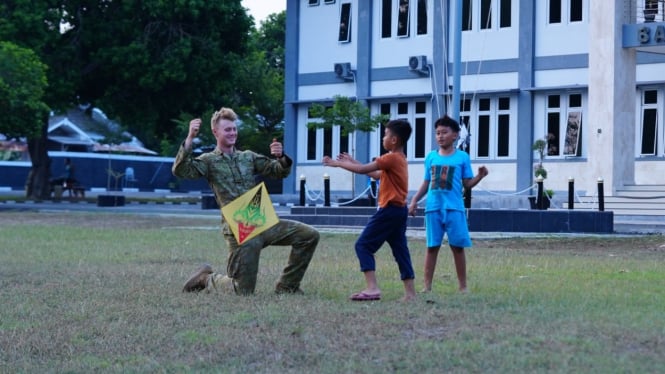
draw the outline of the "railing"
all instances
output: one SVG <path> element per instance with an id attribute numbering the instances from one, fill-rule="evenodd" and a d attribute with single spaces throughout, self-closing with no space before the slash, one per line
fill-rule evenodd
<path id="1" fill-rule="evenodd" d="M 665 0 L 632 0 L 628 2 L 630 7 L 627 11 L 630 13 L 630 23 L 636 23 L 661 22 L 665 22 Z"/>

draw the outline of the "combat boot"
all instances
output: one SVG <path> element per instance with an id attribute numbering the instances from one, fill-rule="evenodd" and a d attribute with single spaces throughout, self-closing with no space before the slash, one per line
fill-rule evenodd
<path id="1" fill-rule="evenodd" d="M 205 289 L 208 283 L 208 279 L 209 275 L 213 273 L 212 265 L 207 264 L 203 264 L 190 277 L 185 283 L 182 292 L 198 292 Z"/>

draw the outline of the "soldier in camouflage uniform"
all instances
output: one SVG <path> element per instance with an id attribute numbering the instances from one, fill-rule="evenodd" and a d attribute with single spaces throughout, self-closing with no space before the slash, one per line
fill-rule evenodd
<path id="1" fill-rule="evenodd" d="M 172 169 L 173 174 L 180 178 L 206 178 L 221 208 L 252 188 L 256 186 L 255 175 L 261 175 L 266 177 L 281 178 L 288 176 L 291 170 L 292 160 L 284 154 L 281 142 L 273 141 L 270 147 L 272 158 L 250 151 L 239 151 L 234 147 L 237 139 L 236 114 L 230 108 L 223 108 L 213 114 L 211 122 L 212 131 L 217 141 L 216 149 L 195 158 L 192 154 L 192 144 L 200 129 L 201 119 L 190 120 L 189 132 L 176 157 Z M 196 271 L 184 285 L 183 291 L 188 292 L 213 289 L 232 285 L 237 294 L 253 294 L 255 289 L 260 255 L 261 250 L 270 245 L 291 245 L 292 249 L 287 264 L 275 289 L 276 293 L 301 293 L 300 283 L 311 260 L 319 240 L 319 232 L 312 227 L 299 222 L 288 220 L 281 220 L 274 226 L 239 246 L 222 215 L 222 232 L 229 248 L 227 276 L 214 272 L 210 265 L 205 264 Z"/>

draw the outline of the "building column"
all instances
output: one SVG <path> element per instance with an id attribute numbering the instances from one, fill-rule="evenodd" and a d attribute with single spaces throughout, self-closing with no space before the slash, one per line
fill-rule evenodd
<path id="1" fill-rule="evenodd" d="M 601 177 L 604 181 L 606 195 L 614 195 L 616 190 L 628 184 L 634 184 L 635 134 L 636 53 L 634 49 L 622 48 L 622 24 L 630 22 L 629 15 L 625 10 L 630 8 L 630 0 L 590 0 L 589 10 L 594 13 L 589 15 L 589 92 L 587 118 L 583 118 L 583 129 L 586 133 L 587 154 L 589 167 L 587 178 L 581 178 L 584 184 L 580 186 L 590 194 L 597 190 L 597 181 Z"/>

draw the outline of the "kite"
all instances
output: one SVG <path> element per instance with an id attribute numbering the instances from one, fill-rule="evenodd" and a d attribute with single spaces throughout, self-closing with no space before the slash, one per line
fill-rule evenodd
<path id="1" fill-rule="evenodd" d="M 258 185 L 237 198 L 222 208 L 221 209 L 223 217 L 228 224 L 238 244 L 242 244 L 277 224 L 279 220 L 276 214 L 264 182 Z"/>

